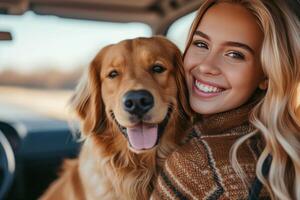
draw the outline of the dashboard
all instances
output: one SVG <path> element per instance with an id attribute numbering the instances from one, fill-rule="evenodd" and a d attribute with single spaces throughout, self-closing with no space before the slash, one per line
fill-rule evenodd
<path id="1" fill-rule="evenodd" d="M 58 176 L 59 169 L 62 163 L 63 159 L 76 157 L 80 148 L 80 144 L 72 135 L 68 122 L 64 121 L 56 120 L 35 114 L 26 113 L 26 119 L 22 117 L 23 113 L 19 110 L 14 115 L 14 120 L 10 119 L 3 119 L 3 111 L 0 115 L 0 135 L 2 143 L 0 149 L 0 185 L 1 183 L 0 199 L 16 200 L 17 199 L 37 199 L 54 179 Z M 11 108 L 9 112 L 13 112 Z"/>

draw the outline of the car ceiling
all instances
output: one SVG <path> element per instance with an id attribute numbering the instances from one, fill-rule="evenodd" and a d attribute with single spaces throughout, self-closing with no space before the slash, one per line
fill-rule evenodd
<path id="1" fill-rule="evenodd" d="M 201 0 L 0 0 L 0 13 L 9 14 L 14 14 L 18 15 L 23 14 L 26 10 L 31 10 L 38 14 L 47 14 L 68 18 L 73 18 L 105 21 L 122 22 L 142 22 L 150 25 L 154 34 L 164 34 L 167 25 L 179 17 L 191 12 L 199 7 Z"/>
<path id="2" fill-rule="evenodd" d="M 36 14 L 47 15 L 54 15 L 67 18 L 72 18 L 104 21 L 123 22 L 142 22 L 148 24 L 152 28 L 153 34 L 165 34 L 170 23 L 180 17 L 197 9 L 203 0 L 0 0 L 0 13 L 5 14 L 21 15 L 28 10 L 33 10 Z M 300 18 L 300 11 L 299 0 L 287 0 L 296 13 Z M 4 37 L 4 32 L 2 32 L 2 37 Z"/>

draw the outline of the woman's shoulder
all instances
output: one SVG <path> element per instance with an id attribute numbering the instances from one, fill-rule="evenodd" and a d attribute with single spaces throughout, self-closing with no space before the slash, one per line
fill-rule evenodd
<path id="1" fill-rule="evenodd" d="M 170 195 L 175 198 L 182 197 L 186 197 L 186 199 L 204 199 L 208 198 L 217 199 L 239 199 L 241 196 L 246 198 L 248 194 L 248 190 L 243 187 L 243 184 L 232 168 L 229 158 L 230 150 L 232 144 L 236 139 L 237 136 L 232 136 L 228 135 L 223 137 L 216 136 L 208 137 L 207 136 L 203 137 L 195 131 L 184 144 L 171 154 L 165 163 L 162 171 L 158 179 L 157 192 L 162 198 L 165 195 Z M 242 154 L 239 154 L 241 159 L 239 160 L 242 167 L 246 172 L 251 181 L 255 176 L 255 164 L 257 158 L 252 148 L 253 145 L 248 145 L 251 143 L 242 146 Z"/>
<path id="2" fill-rule="evenodd" d="M 228 187 L 230 187 L 231 183 L 223 182 L 227 175 L 230 174 L 228 177 L 232 178 L 233 170 L 231 174 L 229 166 L 220 166 L 220 163 L 225 163 L 222 161 L 215 160 L 215 157 L 204 140 L 195 137 L 175 151 L 171 155 L 167 160 L 160 174 L 155 190 L 156 199 L 228 199 Z M 236 185 L 233 183 L 238 188 L 232 188 L 239 194 L 237 195 L 247 196 L 247 190 L 243 190 L 241 182 Z M 240 196 L 235 196 L 237 200 Z M 226 174 L 223 174 L 225 168 Z"/>

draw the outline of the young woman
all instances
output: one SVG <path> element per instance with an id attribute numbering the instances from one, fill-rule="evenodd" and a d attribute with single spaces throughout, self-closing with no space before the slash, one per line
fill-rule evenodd
<path id="1" fill-rule="evenodd" d="M 293 200 L 300 199 L 300 120 L 296 117 L 297 101 L 297 88 L 300 77 L 300 28 L 299 21 L 287 6 L 285 0 L 206 0 L 199 9 L 191 28 L 184 56 L 184 64 L 191 108 L 196 112 L 195 124 L 185 144 L 168 159 L 159 177 L 157 185 L 153 194 L 154 199 L 267 199 Z"/>

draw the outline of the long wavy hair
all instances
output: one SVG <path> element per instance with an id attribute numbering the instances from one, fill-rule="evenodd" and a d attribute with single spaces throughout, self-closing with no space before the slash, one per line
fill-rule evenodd
<path id="1" fill-rule="evenodd" d="M 297 90 L 300 78 L 300 25 L 299 20 L 295 14 L 290 10 L 285 0 L 205 0 L 200 7 L 190 29 L 185 52 L 189 48 L 194 33 L 204 13 L 213 5 L 220 2 L 225 2 L 239 4 L 245 7 L 255 16 L 260 27 L 264 34 L 264 38 L 261 51 L 260 60 L 262 68 L 268 80 L 268 88 L 264 97 L 253 109 L 250 116 L 250 122 L 256 127 L 255 131 L 242 137 L 235 142 L 231 149 L 230 157 L 233 168 L 242 180 L 245 186 L 249 187 L 249 183 L 245 174 L 238 162 L 237 153 L 239 146 L 248 139 L 253 136 L 259 134 L 264 141 L 265 145 L 256 165 L 256 174 L 259 179 L 268 190 L 272 199 L 288 200 L 300 199 L 300 120 L 296 117 L 297 109 Z M 272 162 L 267 176 L 263 176 L 263 164 L 268 155 L 272 155 Z"/>

